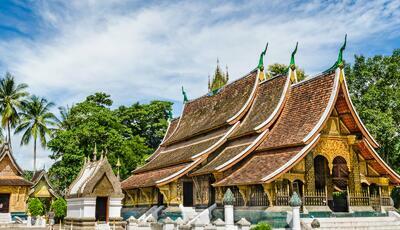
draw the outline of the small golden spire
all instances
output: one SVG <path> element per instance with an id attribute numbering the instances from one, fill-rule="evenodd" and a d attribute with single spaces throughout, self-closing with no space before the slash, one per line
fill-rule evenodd
<path id="1" fill-rule="evenodd" d="M 117 177 L 120 178 L 120 169 L 121 165 L 119 157 L 118 156 L 117 164 L 116 162 L 117 172 Z"/>
<path id="2" fill-rule="evenodd" d="M 103 149 L 101 152 L 100 160 L 102 160 L 103 159 L 104 151 Z"/>
<path id="3" fill-rule="evenodd" d="M 97 159 L 97 147 L 96 142 L 94 146 L 93 157 L 93 161 L 96 161 Z"/>

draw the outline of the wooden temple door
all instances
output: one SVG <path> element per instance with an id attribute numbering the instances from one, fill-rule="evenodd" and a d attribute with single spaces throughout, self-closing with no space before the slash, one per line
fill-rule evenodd
<path id="1" fill-rule="evenodd" d="M 9 206 L 10 194 L 0 194 L 0 213 L 8 213 L 9 211 Z"/>
<path id="2" fill-rule="evenodd" d="M 183 204 L 186 208 L 187 207 L 193 206 L 193 182 L 187 181 L 188 182 L 183 182 Z"/>
<path id="3" fill-rule="evenodd" d="M 332 207 L 331 207 L 334 212 L 348 212 L 348 188 L 349 172 L 346 161 L 343 157 L 337 156 L 339 157 L 334 158 L 333 163 L 332 178 L 333 192 L 334 190 L 333 199 L 333 203 Z"/>
<path id="4" fill-rule="evenodd" d="M 103 221 L 108 222 L 108 197 L 97 197 L 96 200 L 96 214 L 95 212 L 96 221 Z"/>

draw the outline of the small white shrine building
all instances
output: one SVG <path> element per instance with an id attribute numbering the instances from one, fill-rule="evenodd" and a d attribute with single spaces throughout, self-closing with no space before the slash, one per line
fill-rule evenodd
<path id="1" fill-rule="evenodd" d="M 93 226 L 102 225 L 117 226 L 117 229 L 121 229 L 124 225 L 121 215 L 122 200 L 124 196 L 121 188 L 121 184 L 118 177 L 114 174 L 111 166 L 106 157 L 101 156 L 100 160 L 85 161 L 84 165 L 76 178 L 70 186 L 67 192 L 67 209 L 66 226 L 73 226 L 73 229 L 93 229 Z"/>

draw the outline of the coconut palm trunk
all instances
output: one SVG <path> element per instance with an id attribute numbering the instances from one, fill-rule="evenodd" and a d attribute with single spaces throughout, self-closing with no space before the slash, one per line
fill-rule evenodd
<path id="1" fill-rule="evenodd" d="M 11 143 L 11 131 L 10 122 L 7 122 L 7 126 L 8 136 L 8 143 L 11 149 L 12 144 Z"/>
<path id="2" fill-rule="evenodd" d="M 33 159 L 34 157 L 33 166 L 33 171 L 35 174 L 36 170 L 36 149 L 37 143 L 37 139 L 35 136 L 34 140 L 34 144 Z"/>

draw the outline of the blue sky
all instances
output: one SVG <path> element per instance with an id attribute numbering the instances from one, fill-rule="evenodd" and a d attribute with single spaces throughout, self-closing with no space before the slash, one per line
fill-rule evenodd
<path id="1" fill-rule="evenodd" d="M 33 94 L 44 96 L 59 106 L 70 105 L 97 91 L 110 93 L 116 105 L 128 105 L 136 101 L 145 102 L 156 99 L 175 101 L 174 114 L 179 115 L 182 106 L 180 88 L 184 85 L 191 99 L 207 92 L 207 76 L 214 71 L 217 56 L 223 66 L 228 65 L 231 79 L 238 79 L 257 65 L 259 54 L 268 41 L 270 46 L 264 63 L 288 63 L 290 54 L 296 42 L 300 42 L 296 60 L 297 64 L 309 74 L 321 72 L 333 64 L 337 56 L 337 51 L 343 41 L 344 34 L 348 33 L 348 45 L 344 57 L 350 62 L 355 54 L 373 55 L 378 54 L 390 54 L 394 48 L 400 48 L 400 1 L 211 1 L 178 1 L 160 2 L 156 1 L 94 0 L 54 0 L 50 1 L 34 0 L 17 1 L 1 0 L 0 5 L 0 75 L 8 71 L 15 75 L 18 81 L 28 83 Z M 31 169 L 32 146 L 18 146 L 20 137 L 16 136 L 13 143 L 15 156 L 24 169 Z M 49 166 L 52 162 L 47 158 L 49 151 L 40 149 L 38 164 Z"/>

